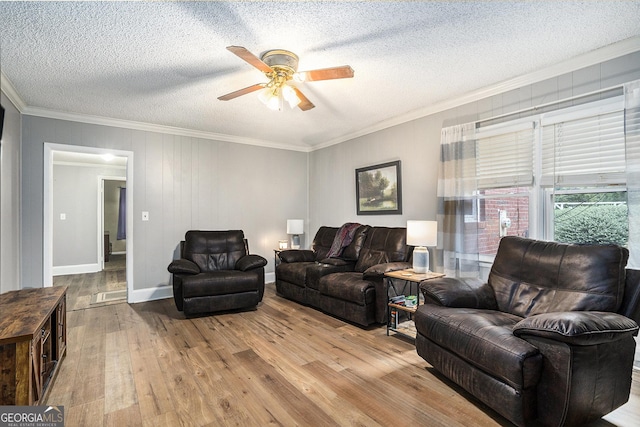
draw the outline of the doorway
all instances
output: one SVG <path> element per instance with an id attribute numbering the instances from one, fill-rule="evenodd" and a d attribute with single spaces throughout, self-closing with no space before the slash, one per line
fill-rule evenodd
<path id="1" fill-rule="evenodd" d="M 132 207 L 133 181 L 133 152 L 58 144 L 45 143 L 44 151 L 43 250 L 43 282 L 45 287 L 53 286 L 53 276 L 66 273 L 82 275 L 97 273 L 103 273 L 104 257 L 103 205 L 102 194 L 94 189 L 101 187 L 102 179 L 112 174 L 103 172 L 109 169 L 104 162 L 119 160 L 124 173 L 116 178 L 126 181 L 126 205 Z M 86 164 L 77 170 L 84 174 L 85 168 L 103 171 L 95 176 L 95 180 L 91 180 L 96 196 L 93 205 L 96 209 L 74 214 L 73 219 L 79 216 L 88 217 L 87 221 L 93 218 L 93 232 L 61 237 L 54 233 L 55 226 L 73 217 L 62 211 L 70 208 L 60 208 L 54 197 L 54 170 L 66 162 Z M 127 301 L 131 303 L 133 286 L 133 220 L 132 209 L 127 209 L 126 220 L 127 238 L 125 242 L 124 261 L 126 268 L 121 274 L 126 278 L 124 287 Z M 54 268 L 54 253 L 68 247 L 80 246 L 80 242 L 84 244 L 84 259 L 78 262 L 74 260 L 61 262 L 56 256 L 56 264 Z M 89 246 L 85 245 L 90 240 Z"/>

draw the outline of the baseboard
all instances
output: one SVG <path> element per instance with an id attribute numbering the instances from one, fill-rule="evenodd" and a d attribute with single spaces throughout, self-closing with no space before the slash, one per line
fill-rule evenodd
<path id="1" fill-rule="evenodd" d="M 275 282 L 275 273 L 273 272 L 269 273 L 265 273 L 265 283 L 268 283 Z"/>
<path id="2" fill-rule="evenodd" d="M 129 292 L 128 299 L 127 303 L 138 303 L 152 301 L 161 299 L 172 298 L 173 296 L 173 291 L 172 286 L 168 285 L 163 286 L 159 286 L 154 288 L 149 288 L 134 290 Z"/>
<path id="3" fill-rule="evenodd" d="M 52 275 L 55 276 L 76 274 L 80 274 L 95 273 L 101 271 L 99 266 L 96 262 L 95 264 L 72 265 L 62 266 L 54 266 L 52 269 Z"/>

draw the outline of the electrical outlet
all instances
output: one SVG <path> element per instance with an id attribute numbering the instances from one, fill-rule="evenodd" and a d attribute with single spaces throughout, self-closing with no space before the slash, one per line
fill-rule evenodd
<path id="1" fill-rule="evenodd" d="M 145 211 L 143 211 L 142 214 L 142 221 L 149 221 L 149 212 Z"/>
<path id="2" fill-rule="evenodd" d="M 60 213 L 60 220 L 66 220 L 66 214 L 64 213 Z"/>

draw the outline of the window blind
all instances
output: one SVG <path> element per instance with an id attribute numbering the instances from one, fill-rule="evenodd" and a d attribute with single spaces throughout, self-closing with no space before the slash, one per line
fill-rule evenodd
<path id="1" fill-rule="evenodd" d="M 548 185 L 594 184 L 607 183 L 624 183 L 625 161 L 624 112 L 620 110 L 571 120 L 562 121 L 546 125 L 542 121 L 542 185 Z"/>
<path id="2" fill-rule="evenodd" d="M 479 189 L 490 188 L 516 187 L 531 186 L 533 182 L 533 147 L 535 136 L 533 122 L 529 121 L 515 126 L 495 129 L 478 130 L 476 134 L 477 148 L 476 171 Z"/>

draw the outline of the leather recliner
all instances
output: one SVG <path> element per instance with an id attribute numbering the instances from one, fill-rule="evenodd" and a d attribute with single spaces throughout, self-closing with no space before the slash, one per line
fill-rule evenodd
<path id="1" fill-rule="evenodd" d="M 518 426 L 536 425 L 559 426 L 583 425 L 601 417 L 627 402 L 630 391 L 638 325 L 627 315 L 638 316 L 640 293 L 637 272 L 625 271 L 629 250 L 613 245 L 572 245 L 539 241 L 509 236 L 502 239 L 487 281 L 447 278 L 424 281 L 419 285 L 427 303 L 420 306 L 415 315 L 417 352 L 437 370 Z"/>
<path id="2" fill-rule="evenodd" d="M 265 285 L 264 270 L 267 260 L 261 256 L 248 254 L 248 246 L 242 230 L 218 231 L 208 231 L 190 230 L 185 235 L 185 239 L 181 244 L 181 258 L 173 261 L 168 267 L 168 271 L 173 274 L 173 289 L 174 299 L 177 309 L 189 315 L 255 307 L 263 298 Z"/>

